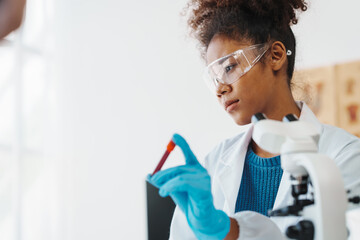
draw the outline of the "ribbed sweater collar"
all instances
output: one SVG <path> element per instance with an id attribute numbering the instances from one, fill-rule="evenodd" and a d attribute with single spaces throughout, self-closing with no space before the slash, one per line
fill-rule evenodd
<path id="1" fill-rule="evenodd" d="M 250 144 L 248 149 L 246 159 L 247 159 L 249 164 L 252 165 L 254 165 L 260 167 L 267 167 L 265 168 L 272 167 L 278 167 L 281 165 L 280 156 L 280 155 L 274 157 L 268 158 L 262 158 L 255 154 Z"/>

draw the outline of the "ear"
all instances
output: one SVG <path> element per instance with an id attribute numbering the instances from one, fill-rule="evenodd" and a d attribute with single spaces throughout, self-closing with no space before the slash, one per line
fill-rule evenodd
<path id="1" fill-rule="evenodd" d="M 271 60 L 271 66 L 274 71 L 279 71 L 286 63 L 287 58 L 286 49 L 283 43 L 279 41 L 275 41 L 271 46 L 270 48 Z"/>

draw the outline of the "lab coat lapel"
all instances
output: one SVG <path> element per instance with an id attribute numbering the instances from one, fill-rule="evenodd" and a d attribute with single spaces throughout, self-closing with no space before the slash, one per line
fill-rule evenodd
<path id="1" fill-rule="evenodd" d="M 235 210 L 235 206 L 238 193 L 243 170 L 245 157 L 247 152 L 247 148 L 252 136 L 253 129 L 253 125 L 250 125 L 249 129 L 247 130 L 239 141 L 232 146 L 232 148 L 225 152 L 221 157 L 218 170 L 219 182 L 220 187 L 223 192 L 225 197 L 224 206 L 223 210 L 229 215 L 234 214 Z"/>
<path id="2" fill-rule="evenodd" d="M 293 200 L 291 194 L 291 189 L 290 174 L 287 172 L 283 172 L 283 173 L 276 198 L 274 204 L 273 209 L 275 210 L 284 207 L 293 203 Z"/>

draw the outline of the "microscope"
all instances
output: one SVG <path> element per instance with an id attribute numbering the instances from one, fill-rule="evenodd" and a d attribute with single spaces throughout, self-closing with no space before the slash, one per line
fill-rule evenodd
<path id="1" fill-rule="evenodd" d="M 318 144 L 320 133 L 311 123 L 303 121 L 298 121 L 297 117 L 292 114 L 286 115 L 282 121 L 268 120 L 264 114 L 258 113 L 251 118 L 254 124 L 253 139 L 262 149 L 268 152 L 281 155 L 281 166 L 284 172 L 288 172 L 291 177 L 291 191 L 293 199 L 292 205 L 270 211 L 269 216 L 276 217 L 295 216 L 299 216 L 301 220 L 294 225 L 288 227 L 285 234 L 289 239 L 310 240 L 344 240 L 348 238 L 348 232 L 346 226 L 346 212 L 348 203 L 347 194 L 345 189 L 340 171 L 334 161 L 325 155 L 318 153 Z M 310 199 L 305 198 L 310 195 Z M 311 194 L 307 193 L 311 190 Z"/>

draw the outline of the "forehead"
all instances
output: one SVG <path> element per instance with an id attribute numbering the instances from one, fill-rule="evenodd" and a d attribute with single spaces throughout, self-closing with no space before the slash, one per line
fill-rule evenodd
<path id="1" fill-rule="evenodd" d="M 243 48 L 245 48 L 251 45 L 251 42 L 247 40 L 237 41 L 227 37 L 223 35 L 215 35 L 210 42 L 206 52 L 206 63 L 207 65 L 216 60 L 231 53 Z"/>

